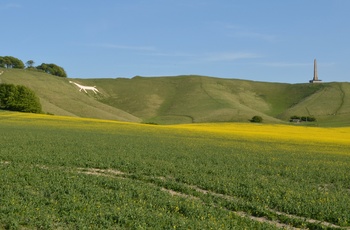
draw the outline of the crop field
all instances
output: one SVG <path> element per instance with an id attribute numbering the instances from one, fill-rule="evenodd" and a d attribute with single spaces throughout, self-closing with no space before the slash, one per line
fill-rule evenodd
<path id="1" fill-rule="evenodd" d="M 0 113 L 0 229 L 279 229 L 283 228 L 336 229 L 350 229 L 350 128 L 324 128 L 278 125 L 234 123 L 192 124 L 162 126 L 78 118 L 5 112 Z"/>

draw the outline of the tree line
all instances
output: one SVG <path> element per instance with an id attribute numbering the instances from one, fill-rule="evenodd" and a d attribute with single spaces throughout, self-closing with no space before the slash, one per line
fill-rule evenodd
<path id="1" fill-rule="evenodd" d="M 300 116 L 294 115 L 290 117 L 290 122 L 296 121 L 307 122 L 313 122 L 317 121 L 315 117 L 313 116 Z"/>
<path id="2" fill-rule="evenodd" d="M 52 64 L 42 63 L 42 64 L 35 67 L 34 64 L 36 63 L 32 60 L 28 60 L 25 65 L 22 60 L 19 59 L 11 56 L 0 56 L 0 67 L 2 68 L 6 68 L 10 69 L 14 68 L 19 69 L 26 69 L 24 68 L 31 69 L 35 69 L 53 75 L 61 77 L 67 77 L 65 70 L 61 67 L 55 64 L 51 63 Z"/>

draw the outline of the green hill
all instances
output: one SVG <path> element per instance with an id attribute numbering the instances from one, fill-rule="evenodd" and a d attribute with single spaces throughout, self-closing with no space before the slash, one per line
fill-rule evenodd
<path id="1" fill-rule="evenodd" d="M 274 123 L 287 122 L 292 115 L 306 116 L 313 115 L 318 119 L 318 125 L 337 126 L 350 125 L 350 87 L 350 83 L 292 84 L 259 82 L 234 79 L 224 79 L 201 76 L 151 77 L 135 77 L 131 79 L 120 78 L 114 79 L 71 79 L 55 77 L 41 72 L 26 70 L 3 70 L 5 71 L 0 77 L 0 83 L 10 83 L 24 85 L 34 90 L 40 98 L 44 111 L 51 114 L 108 119 L 127 121 L 166 124 L 200 122 L 218 122 L 233 121 L 246 122 L 255 115 L 263 116 L 265 122 Z M 101 93 L 95 95 L 92 91 L 84 92 L 79 92 L 79 88 L 69 83 L 70 79 L 82 85 L 95 86 Z"/>
<path id="2" fill-rule="evenodd" d="M 69 79 L 58 77 L 32 70 L 14 70 L 5 70 L 3 74 L 0 77 L 0 83 L 8 83 L 24 85 L 34 90 L 39 97 L 43 108 L 43 111 L 52 114 L 59 115 L 96 118 L 105 119 L 112 119 L 124 121 L 129 121 L 138 122 L 142 120 L 117 108 L 102 103 L 93 95 L 83 93 L 79 92 L 75 86 L 69 83 Z"/>

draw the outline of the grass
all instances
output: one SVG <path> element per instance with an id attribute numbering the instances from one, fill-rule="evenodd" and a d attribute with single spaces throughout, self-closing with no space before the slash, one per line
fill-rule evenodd
<path id="1" fill-rule="evenodd" d="M 329 83 L 319 91 L 306 98 L 302 101 L 296 105 L 290 108 L 284 113 L 284 117 L 290 116 L 292 114 L 299 114 L 314 115 L 318 119 L 320 124 L 326 126 L 341 126 L 343 125 L 348 126 L 350 121 L 348 118 L 348 115 L 350 111 L 350 94 L 348 93 L 350 89 L 350 83 Z"/>
<path id="2" fill-rule="evenodd" d="M 296 127 L 296 126 L 236 123 L 187 124 L 164 126 L 68 117 L 2 112 L 0 116 L 0 129 L 7 134 L 0 137 L 0 169 L 1 173 L 0 182 L 0 226 L 7 228 L 81 229 L 86 228 L 168 229 L 172 228 L 185 229 L 274 229 L 289 226 L 319 229 L 341 226 L 349 227 L 350 219 L 349 174 L 350 128 Z"/>
<path id="3" fill-rule="evenodd" d="M 37 71 L 31 70 L 20 70 L 12 69 L 10 70 L 6 70 L 0 77 L 2 83 L 8 83 L 24 85 L 35 91 L 41 102 L 44 112 L 52 114 L 70 116 L 87 117 L 108 119 L 115 120 L 139 122 L 140 119 L 117 108 L 109 106 L 98 101 L 98 97 L 92 93 L 88 94 L 79 91 L 74 85 L 69 83 L 69 79 L 57 77 Z"/>
<path id="4" fill-rule="evenodd" d="M 136 122 L 167 124 L 213 122 L 247 122 L 255 115 L 262 116 L 265 123 L 286 123 L 292 115 L 304 116 L 313 115 L 318 119 L 318 126 L 346 126 L 350 125 L 348 117 L 350 110 L 350 83 L 293 84 L 258 82 L 234 79 L 224 79 L 193 75 L 170 77 L 135 77 L 131 79 L 120 78 L 114 79 L 66 79 L 48 75 L 41 72 L 25 70 L 6 70 L 0 78 L 3 83 L 23 84 L 34 90 L 40 98 L 44 111 L 51 114 L 116 120 Z M 67 82 L 70 80 L 76 81 L 83 85 L 97 86 L 101 94 L 79 92 L 75 86 Z"/>

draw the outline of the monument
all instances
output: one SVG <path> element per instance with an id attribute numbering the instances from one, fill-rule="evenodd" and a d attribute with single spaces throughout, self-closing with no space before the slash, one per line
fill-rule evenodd
<path id="1" fill-rule="evenodd" d="M 317 66 L 317 62 L 315 58 L 314 61 L 314 74 L 313 79 L 308 82 L 313 83 L 320 83 L 323 81 L 318 79 Z"/>

